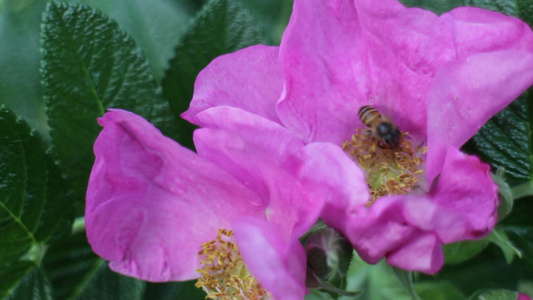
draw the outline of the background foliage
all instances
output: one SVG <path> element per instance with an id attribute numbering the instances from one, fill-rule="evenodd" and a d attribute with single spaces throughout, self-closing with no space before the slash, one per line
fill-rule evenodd
<path id="1" fill-rule="evenodd" d="M 74 0 L 70 1 L 22 0 L 0 0 L 0 177 L 0 299 L 202 299 L 206 296 L 190 282 L 150 283 L 113 273 L 104 261 L 93 253 L 86 239 L 82 220 L 86 187 L 93 160 L 92 145 L 100 129 L 95 120 L 108 108 L 116 107 L 131 110 L 147 118 L 167 135 L 192 148 L 191 135 L 194 127 L 178 117 L 188 107 L 196 76 L 213 58 L 258 43 L 278 45 L 291 12 L 292 0 Z M 364 290 L 361 299 L 516 299 L 516 290 L 533 295 L 533 220 L 529 215 L 533 208 L 531 193 L 533 186 L 533 93 L 527 92 L 513 104 L 489 121 L 463 149 L 480 156 L 501 172 L 502 200 L 501 221 L 494 232 L 483 240 L 448 245 L 445 250 L 447 264 L 435 277 L 394 270 L 383 262 L 371 267 L 357 258 L 351 263 L 347 290 Z M 520 17 L 531 25 L 533 18 L 531 0 L 404 0 L 405 5 L 421 7 L 441 13 L 462 5 L 478 6 Z M 307 299 L 332 299 L 336 296 L 314 290 Z"/>

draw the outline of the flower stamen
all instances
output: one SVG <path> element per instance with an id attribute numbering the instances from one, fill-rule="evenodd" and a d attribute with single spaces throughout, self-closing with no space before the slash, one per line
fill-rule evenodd
<path id="1" fill-rule="evenodd" d="M 378 142 L 358 129 L 349 141 L 345 141 L 342 146 L 343 150 L 364 170 L 366 179 L 369 187 L 372 199 L 366 204 L 369 206 L 379 198 L 386 195 L 397 195 L 406 194 L 419 185 L 419 180 L 420 176 L 424 171 L 421 165 L 424 161 L 423 156 L 426 152 L 426 147 L 412 147 L 411 141 L 407 139 L 408 133 L 402 132 L 398 147 L 394 149 L 384 148 L 378 147 Z"/>
<path id="2" fill-rule="evenodd" d="M 201 267 L 197 271 L 201 275 L 194 286 L 203 288 L 207 294 L 206 299 L 237 300 L 243 299 L 252 300 L 257 300 L 261 299 L 268 294 L 249 272 L 244 263 L 241 257 L 237 247 L 232 238 L 233 234 L 232 230 L 219 229 L 216 240 L 210 241 L 202 244 L 202 249 L 198 254 Z"/>

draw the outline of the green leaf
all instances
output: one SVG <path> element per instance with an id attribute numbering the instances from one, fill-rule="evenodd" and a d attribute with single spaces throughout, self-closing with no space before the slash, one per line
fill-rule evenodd
<path id="1" fill-rule="evenodd" d="M 506 290 L 492 290 L 488 291 L 479 291 L 473 294 L 469 299 L 470 300 L 516 300 L 518 296 L 518 293 L 514 291 Z"/>
<path id="2" fill-rule="evenodd" d="M 403 4 L 409 7 L 418 7 L 433 11 L 438 14 L 443 14 L 441 13 L 447 12 L 455 8 L 460 6 L 464 6 L 464 0 L 441 0 L 437 1 L 433 0 L 400 0 Z"/>
<path id="3" fill-rule="evenodd" d="M 162 300 L 178 300 L 182 299 L 193 300 L 204 300 L 206 297 L 206 293 L 201 289 L 194 286 L 196 281 L 188 281 L 186 282 L 172 282 L 156 283 L 146 282 L 146 288 L 145 293 L 142 299 L 149 300 L 155 299 Z"/>
<path id="4" fill-rule="evenodd" d="M 39 0 L 26 0 L 22 1 L 16 0 L 0 1 L 0 67 L 0 87 L 0 104 L 5 104 L 19 116 L 23 117 L 32 127 L 37 129 L 44 136 L 48 137 L 48 129 L 42 96 L 42 91 L 38 69 L 40 64 L 39 45 L 39 37 L 41 16 L 47 1 Z"/>
<path id="5" fill-rule="evenodd" d="M 194 23 L 186 32 L 175 50 L 175 56 L 172 60 L 163 80 L 163 94 L 169 100 L 173 113 L 177 116 L 187 109 L 193 94 L 193 85 L 198 73 L 207 66 L 210 61 L 223 54 L 235 51 L 254 44 L 260 43 L 262 39 L 260 34 L 248 12 L 244 10 L 242 6 L 234 0 L 211 0 L 202 10 L 196 18 Z M 192 132 L 195 127 L 190 123 L 178 118 L 178 125 L 181 130 L 177 140 L 183 145 L 193 149 L 192 138 Z"/>
<path id="6" fill-rule="evenodd" d="M 3 106 L 0 110 L 0 247 L 0 298 L 10 294 L 18 281 L 26 275 L 41 260 L 44 250 L 35 238 L 33 234 L 39 223 L 45 200 L 45 196 L 47 173 L 43 141 L 35 133 L 31 131 L 27 123 L 18 118 Z"/>
<path id="7" fill-rule="evenodd" d="M 504 168 L 505 172 L 505 176 L 510 185 L 513 186 L 527 181 L 531 181 L 533 172 L 532 165 L 533 155 L 532 142 L 533 144 L 532 135 L 533 121 L 531 104 L 533 100 L 532 94 L 529 91 L 524 94 L 507 108 L 497 114 L 489 120 L 473 138 L 476 145 L 483 159 L 491 164 L 494 168 Z"/>
<path id="8" fill-rule="evenodd" d="M 515 247 L 512 243 L 508 238 L 505 233 L 501 228 L 497 227 L 487 236 L 487 240 L 491 242 L 500 247 L 508 264 L 510 264 L 515 256 L 518 256 L 518 259 L 522 257 L 521 251 Z"/>
<path id="9" fill-rule="evenodd" d="M 415 284 L 414 287 L 420 298 L 424 300 L 458 300 L 465 299 L 464 295 L 454 286 L 450 282 L 442 281 L 432 281 L 428 282 L 424 282 Z"/>
<path id="10" fill-rule="evenodd" d="M 86 4 L 101 11 L 110 18 L 116 21 L 124 31 L 131 35 L 137 44 L 144 52 L 152 70 L 153 75 L 156 81 L 160 82 L 168 66 L 168 62 L 173 55 L 173 50 L 179 41 L 178 37 L 184 32 L 197 9 L 181 1 L 151 0 L 116 0 L 112 1 L 106 0 L 70 0 L 66 2 L 82 4 Z"/>
<path id="11" fill-rule="evenodd" d="M 279 0 L 275 1 L 269 0 L 240 0 L 246 9 L 248 9 L 254 18 L 258 22 L 259 26 L 266 35 L 268 35 L 269 40 L 269 44 L 279 45 L 281 38 L 290 18 L 292 10 L 293 0 Z"/>
<path id="12" fill-rule="evenodd" d="M 497 226 L 490 234 L 482 239 L 476 240 L 461 241 L 452 244 L 448 244 L 443 246 L 446 264 L 458 264 L 473 257 L 483 250 L 489 243 L 489 242 L 494 244 L 500 248 L 508 264 L 510 264 L 515 256 L 522 257 L 521 251 L 514 246 L 500 226 Z"/>
<path id="13" fill-rule="evenodd" d="M 531 211 L 533 211 L 533 197 L 518 200 L 514 202 L 515 207 L 509 216 L 498 226 L 508 238 L 514 247 L 520 250 L 522 254 L 521 258 L 519 262 L 526 265 L 533 273 L 533 221 L 531 218 Z"/>
<path id="14" fill-rule="evenodd" d="M 122 300 L 120 299 L 129 300 L 142 299 L 145 287 L 145 283 L 144 282 L 134 278 L 121 275 L 110 270 L 106 262 L 103 262 L 96 271 L 77 299 L 84 300 L 91 300 L 96 299 L 107 300 L 105 299 L 114 300 Z"/>
<path id="15" fill-rule="evenodd" d="M 512 290 L 516 289 L 518 282 L 524 275 L 521 269 L 524 261 L 515 259 L 511 265 L 508 264 L 500 249 L 493 244 L 489 244 L 484 250 L 474 257 L 459 264 L 453 265 L 446 264 L 436 275 L 420 275 L 419 282 L 444 281 L 450 282 L 456 287 L 465 295 L 470 295 L 478 290 L 499 288 Z"/>
<path id="16" fill-rule="evenodd" d="M 514 199 L 512 191 L 510 187 L 504 178 L 505 172 L 503 168 L 499 168 L 496 172 L 496 174 L 491 174 L 492 179 L 498 186 L 498 192 L 500 201 L 498 209 L 498 221 L 503 220 L 512 210 L 513 203 Z"/>
<path id="17" fill-rule="evenodd" d="M 419 300 L 420 298 L 414 289 L 413 284 L 413 272 L 408 271 L 393 267 L 392 268 L 392 269 L 394 273 L 403 286 L 410 296 L 414 299 Z"/>
<path id="18" fill-rule="evenodd" d="M 119 30 L 117 24 L 109 19 L 100 12 L 83 5 L 69 5 L 57 2 L 50 2 L 44 15 L 42 35 L 42 63 L 41 72 L 52 140 L 63 173 L 68 175 L 67 180 L 71 182 L 79 205 L 77 213 L 81 213 L 88 179 L 94 158 L 92 150 L 94 141 L 101 129 L 96 119 L 104 114 L 106 108 L 121 108 L 138 113 L 160 128 L 166 134 L 172 136 L 175 129 L 173 117 L 169 111 L 168 103 L 156 93 L 156 87 L 148 64 L 140 50 L 129 36 Z"/>
<path id="19" fill-rule="evenodd" d="M 43 264 L 49 279 L 53 287 L 54 299 L 76 299 L 82 293 L 84 289 L 102 265 L 104 261 L 96 256 L 88 244 L 85 232 L 81 232 L 59 242 L 51 246 L 43 260 Z"/>
<path id="20" fill-rule="evenodd" d="M 37 268 L 28 273 L 24 278 L 18 285 L 14 291 L 7 299 L 20 300 L 53 300 L 52 295 L 51 286 L 46 277 L 43 273 L 41 269 Z"/>
<path id="21" fill-rule="evenodd" d="M 63 178 L 59 168 L 55 161 L 55 157 L 52 153 L 48 153 L 47 158 L 48 180 L 46 190 L 46 201 L 41 216 L 38 227 L 34 235 L 37 240 L 43 242 L 49 241 L 49 239 L 56 240 L 66 236 L 70 233 L 74 215 L 74 206 L 72 201 L 73 197 L 70 186 L 70 183 Z"/>
<path id="22" fill-rule="evenodd" d="M 473 240 L 469 241 L 462 241 L 450 244 L 443 245 L 443 249 L 445 258 L 445 264 L 457 264 L 471 258 L 483 250 L 488 244 L 490 240 L 486 239 Z"/>
<path id="23" fill-rule="evenodd" d="M 392 268 L 383 260 L 375 265 L 370 265 L 366 263 L 360 258 L 355 256 L 350 265 L 348 273 L 346 291 L 361 291 L 361 295 L 357 299 L 365 300 L 382 299 L 409 300 L 413 299 L 395 274 Z M 353 297 L 342 296 L 337 299 L 346 300 L 353 300 Z"/>

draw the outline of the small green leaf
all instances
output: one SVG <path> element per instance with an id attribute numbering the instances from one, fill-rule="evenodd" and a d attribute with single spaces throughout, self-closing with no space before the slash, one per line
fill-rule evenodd
<path id="1" fill-rule="evenodd" d="M 379 299 L 412 300 L 412 296 L 407 291 L 394 272 L 391 266 L 387 265 L 384 259 L 375 265 L 370 265 L 366 263 L 360 258 L 355 256 L 350 265 L 348 273 L 346 291 L 361 291 L 361 294 L 358 299 L 366 300 Z M 353 297 L 342 296 L 337 299 L 344 300 L 353 300 Z"/>
<path id="2" fill-rule="evenodd" d="M 489 244 L 489 240 L 485 238 L 484 239 L 464 241 L 443 245 L 443 249 L 445 258 L 445 264 L 457 264 L 471 258 L 480 252 Z"/>
<path id="3" fill-rule="evenodd" d="M 514 246 L 508 238 L 505 233 L 501 228 L 497 227 L 487 236 L 487 240 L 488 240 L 496 245 L 501 249 L 508 264 L 510 264 L 515 256 L 522 258 L 521 251 Z"/>
<path id="4" fill-rule="evenodd" d="M 413 286 L 413 272 L 408 271 L 393 267 L 392 268 L 392 269 L 394 273 L 405 289 L 412 298 L 416 300 L 419 300 L 420 298 L 416 292 Z"/>
<path id="5" fill-rule="evenodd" d="M 469 299 L 470 300 L 516 300 L 518 296 L 518 293 L 514 291 L 506 290 L 501 289 L 501 290 L 479 291 L 473 294 Z"/>
<path id="6" fill-rule="evenodd" d="M 105 113 L 106 108 L 122 108 L 139 114 L 161 128 L 163 132 L 171 136 L 175 129 L 173 117 L 170 113 L 168 103 L 156 93 L 156 86 L 148 64 L 143 55 L 132 39 L 118 28 L 117 24 L 98 11 L 83 5 L 69 5 L 57 2 L 50 2 L 44 14 L 42 37 L 42 63 L 41 72 L 52 140 L 63 173 L 68 175 L 67 179 L 72 185 L 79 206 L 77 210 L 81 214 L 88 179 L 94 158 L 92 149 L 94 141 L 101 129 L 96 120 Z"/>
<path id="7" fill-rule="evenodd" d="M 499 167 L 495 174 L 491 174 L 492 179 L 498 186 L 498 192 L 500 201 L 498 209 L 498 221 L 503 220 L 512 210 L 513 202 L 515 198 L 513 197 L 513 193 L 510 187 L 504 178 L 505 174 L 505 170 Z"/>
<path id="8" fill-rule="evenodd" d="M 533 198 L 524 198 L 514 202 L 515 207 L 509 216 L 501 223 L 498 226 L 507 237 L 512 245 L 518 249 L 522 254 L 520 261 L 521 264 L 525 264 L 529 269 L 533 271 L 533 221 L 531 217 L 531 211 L 533 211 Z"/>
<path id="9" fill-rule="evenodd" d="M 236 0 L 211 0 L 198 15 L 194 23 L 187 31 L 175 50 L 175 56 L 172 60 L 163 80 L 163 94 L 169 100 L 173 113 L 177 116 L 187 109 L 193 94 L 193 86 L 198 73 L 204 68 L 215 58 L 223 54 L 235 51 L 262 41 L 261 36 L 253 20 Z M 180 129 L 178 140 L 182 145 L 192 148 L 192 132 L 195 127 L 190 123 L 178 118 L 178 125 Z"/>

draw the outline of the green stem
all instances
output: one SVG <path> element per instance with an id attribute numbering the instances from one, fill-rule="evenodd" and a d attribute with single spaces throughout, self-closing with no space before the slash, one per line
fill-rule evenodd
<path id="1" fill-rule="evenodd" d="M 72 226 L 72 230 L 71 234 L 74 235 L 85 231 L 86 229 L 85 225 L 85 221 L 84 217 L 79 217 L 75 219 L 73 224 Z"/>
<path id="2" fill-rule="evenodd" d="M 529 196 L 533 196 L 533 181 L 529 181 L 514 187 L 511 189 L 512 195 L 514 200 L 524 197 Z"/>

